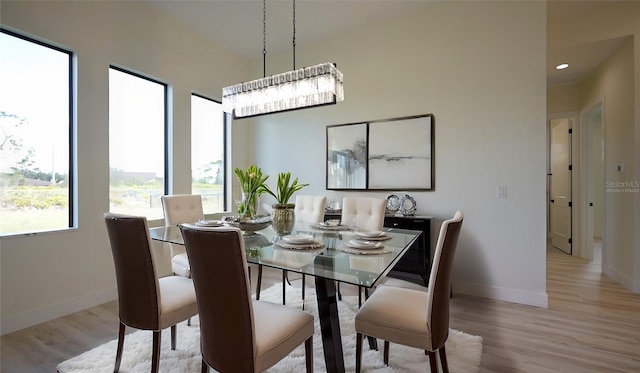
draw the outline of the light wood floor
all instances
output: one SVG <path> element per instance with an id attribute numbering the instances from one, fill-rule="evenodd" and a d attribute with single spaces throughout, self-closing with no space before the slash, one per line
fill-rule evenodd
<path id="1" fill-rule="evenodd" d="M 530 373 L 545 372 L 579 373 L 594 372 L 640 372 L 640 295 L 630 292 L 600 273 L 600 257 L 590 261 L 574 258 L 554 249 L 548 249 L 547 290 L 549 298 L 549 308 L 545 309 L 461 295 L 452 298 L 451 327 L 471 334 L 482 335 L 484 341 L 481 372 L 526 372 Z M 1 337 L 1 373 L 54 372 L 58 363 L 117 337 L 118 322 L 116 302 L 106 304 L 6 335 Z M 279 281 L 281 272 L 264 270 L 263 289 Z M 343 285 L 343 294 L 354 290 Z M 293 281 L 293 286 L 300 286 L 300 281 Z"/>

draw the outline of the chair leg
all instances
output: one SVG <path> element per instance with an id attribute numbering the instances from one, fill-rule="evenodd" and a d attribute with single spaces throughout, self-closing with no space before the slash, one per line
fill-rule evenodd
<path id="1" fill-rule="evenodd" d="M 305 342 L 306 372 L 309 373 L 313 373 L 314 364 L 313 361 L 313 338 L 311 335 Z"/>
<path id="2" fill-rule="evenodd" d="M 439 350 L 439 352 L 440 360 L 443 371 L 443 373 L 448 373 L 448 365 L 446 355 L 445 346 L 443 345 Z"/>
<path id="3" fill-rule="evenodd" d="M 173 325 L 172 327 L 171 325 L 171 350 L 175 350 L 176 348 L 176 341 L 177 329 L 177 325 Z"/>
<path id="4" fill-rule="evenodd" d="M 390 342 L 385 340 L 384 343 L 383 361 L 385 365 L 389 366 L 389 356 Z"/>
<path id="5" fill-rule="evenodd" d="M 161 336 L 161 331 L 154 331 L 153 334 L 152 360 L 151 371 L 151 373 L 156 373 L 158 372 L 159 364 L 160 350 Z"/>
<path id="6" fill-rule="evenodd" d="M 360 308 L 362 304 L 362 297 L 361 288 L 362 287 L 358 286 L 358 308 Z"/>
<path id="7" fill-rule="evenodd" d="M 287 272 L 288 271 L 284 270 L 282 272 L 282 304 L 285 305 L 286 305 L 286 283 L 288 279 L 287 278 Z"/>
<path id="8" fill-rule="evenodd" d="M 126 326 L 121 321 L 119 327 L 118 342 L 117 347 L 115 364 L 114 369 L 114 373 L 117 373 L 121 364 L 122 355 L 123 351 L 123 347 L 125 335 L 125 330 Z"/>
<path id="9" fill-rule="evenodd" d="M 338 296 L 338 300 L 342 301 L 342 295 L 340 289 L 340 282 L 336 282 L 336 288 Z"/>
<path id="10" fill-rule="evenodd" d="M 306 275 L 302 274 L 302 290 L 301 288 L 302 296 L 302 308 L 304 311 L 305 305 L 305 289 L 306 283 L 305 276 Z"/>
<path id="11" fill-rule="evenodd" d="M 207 363 L 205 361 L 203 357 L 202 362 L 201 369 L 201 373 L 208 373 L 209 371 L 209 367 Z"/>
<path id="12" fill-rule="evenodd" d="M 187 326 L 191 326 L 191 318 L 188 318 L 187 322 Z"/>
<path id="13" fill-rule="evenodd" d="M 360 373 L 361 369 L 361 358 L 362 350 L 363 336 L 361 333 L 357 333 L 356 336 L 356 364 L 355 371 L 356 373 Z"/>
<path id="14" fill-rule="evenodd" d="M 436 358 L 436 353 L 433 351 L 428 351 L 429 361 L 430 361 L 431 373 L 438 373 L 438 370 Z"/>
<path id="15" fill-rule="evenodd" d="M 258 275 L 256 291 L 256 300 L 259 300 L 260 298 L 260 294 L 262 278 L 262 265 L 259 265 L 258 270 Z"/>

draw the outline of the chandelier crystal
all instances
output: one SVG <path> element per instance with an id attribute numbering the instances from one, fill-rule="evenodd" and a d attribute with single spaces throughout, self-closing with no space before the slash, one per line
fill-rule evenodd
<path id="1" fill-rule="evenodd" d="M 328 62 L 262 78 L 230 86 L 223 88 L 222 107 L 225 112 L 232 113 L 235 118 L 244 118 L 272 113 L 333 104 L 344 100 L 343 75 L 337 68 L 335 64 Z"/>

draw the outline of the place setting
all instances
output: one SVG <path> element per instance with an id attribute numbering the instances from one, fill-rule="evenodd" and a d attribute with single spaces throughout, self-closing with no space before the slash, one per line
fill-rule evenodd
<path id="1" fill-rule="evenodd" d="M 354 231 L 354 237 L 359 240 L 370 241 L 383 241 L 390 240 L 391 236 L 387 235 L 386 232 L 382 231 L 375 230 L 373 231 Z"/>
<path id="2" fill-rule="evenodd" d="M 202 219 L 204 220 L 199 220 L 194 223 L 196 226 L 203 227 L 220 227 L 225 225 L 224 221 L 218 220 L 206 220 Z"/>
<path id="3" fill-rule="evenodd" d="M 365 240 L 357 239 L 348 240 L 344 245 L 337 248 L 338 250 L 352 254 L 365 255 L 375 255 L 392 253 L 393 249 L 385 246 L 383 242 L 377 241 Z"/>
<path id="4" fill-rule="evenodd" d="M 318 223 L 316 223 L 310 224 L 311 227 L 322 230 L 336 231 L 340 231 L 349 230 L 350 228 L 349 226 L 341 224 L 341 221 L 338 219 L 331 219 Z"/>
<path id="5" fill-rule="evenodd" d="M 287 249 L 302 250 L 310 250 L 324 248 L 324 244 L 316 240 L 314 236 L 309 234 L 294 234 L 282 236 L 279 240 L 278 239 L 275 243 L 276 246 Z"/>

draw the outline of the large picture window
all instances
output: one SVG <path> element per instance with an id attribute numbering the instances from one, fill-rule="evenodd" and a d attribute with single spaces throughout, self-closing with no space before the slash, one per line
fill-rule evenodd
<path id="1" fill-rule="evenodd" d="M 109 156 L 110 178 L 110 211 L 117 213 L 145 216 L 149 219 L 163 219 L 160 197 L 166 190 L 166 171 L 167 85 L 112 66 L 109 71 Z"/>
<path id="2" fill-rule="evenodd" d="M 203 209 L 205 214 L 225 211 L 225 165 L 225 123 L 227 114 L 223 112 L 221 103 L 196 94 L 191 94 L 191 149 L 192 193 L 202 195 Z"/>
<path id="3" fill-rule="evenodd" d="M 74 226 L 73 207 L 73 161 L 72 140 L 73 132 L 72 67 L 73 57 L 71 52 L 0 28 L 0 235 L 11 235 L 65 229 Z"/>

